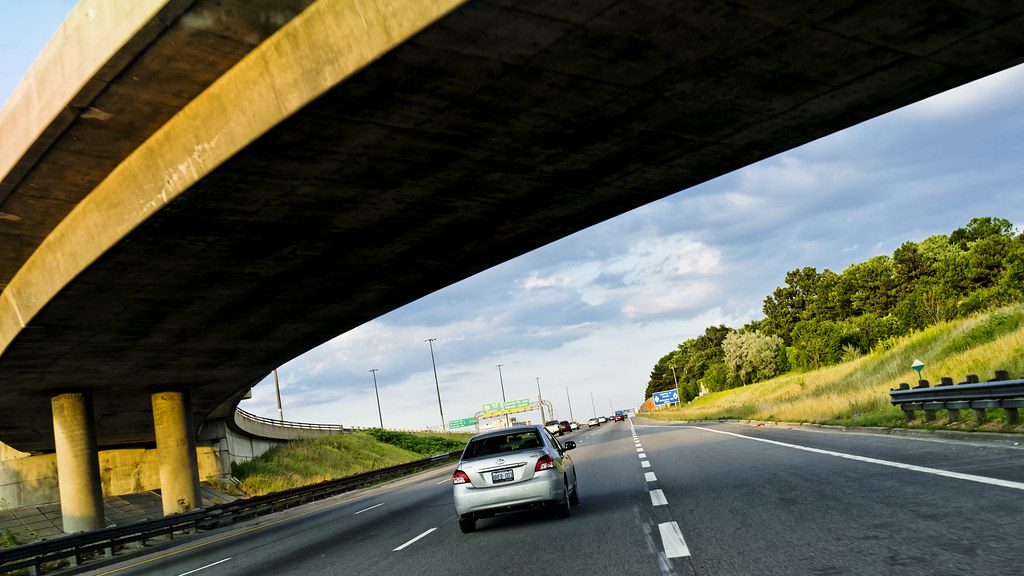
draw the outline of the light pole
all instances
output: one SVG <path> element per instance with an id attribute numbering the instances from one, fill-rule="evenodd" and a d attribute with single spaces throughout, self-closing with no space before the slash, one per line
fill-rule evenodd
<path id="1" fill-rule="evenodd" d="M 438 403 L 442 427 L 442 431 L 446 431 L 446 426 L 443 414 L 443 411 L 436 368 L 436 364 L 432 347 L 432 342 L 436 340 L 436 338 L 429 338 L 425 340 L 430 348 L 431 359 L 435 381 L 435 385 L 437 393 Z"/>
<path id="2" fill-rule="evenodd" d="M 594 399 L 593 392 L 591 392 L 590 395 L 592 403 L 592 407 L 594 416 L 595 418 L 597 417 L 596 410 L 596 406 L 594 402 Z"/>
<path id="3" fill-rule="evenodd" d="M 499 372 L 499 380 L 501 388 L 502 396 L 502 412 L 505 412 L 506 427 L 510 427 L 510 423 L 508 414 L 505 407 L 506 400 L 502 376 L 501 368 L 504 364 L 496 364 Z"/>
<path id="4" fill-rule="evenodd" d="M 574 417 L 572 412 L 571 401 L 569 394 L 569 391 L 567 386 L 565 387 L 566 393 L 568 406 L 570 414 L 570 420 L 574 422 Z"/>
<path id="5" fill-rule="evenodd" d="M 540 409 L 542 424 L 545 420 L 543 404 L 543 400 L 540 386 L 539 381 L 539 377 L 536 377 L 538 392 L 538 397 Z"/>
<path id="6" fill-rule="evenodd" d="M 673 378 L 675 389 L 676 387 L 677 394 L 680 394 L 675 368 L 674 366 L 670 366 L 671 369 L 673 374 Z"/>
<path id="7" fill-rule="evenodd" d="M 283 421 L 283 411 L 280 390 L 277 368 L 273 371 L 274 375 L 276 394 L 278 407 L 279 417 L 279 421 Z"/>
<path id="8" fill-rule="evenodd" d="M 612 402 L 612 399 L 609 395 L 608 401 L 609 399 L 610 414 L 615 412 L 614 411 L 614 410 Z"/>
<path id="9" fill-rule="evenodd" d="M 380 425 L 380 428 L 383 429 L 382 415 L 376 378 L 376 371 L 379 370 L 375 368 L 369 370 L 373 376 L 373 381 L 375 390 L 375 394 L 377 402 Z"/>

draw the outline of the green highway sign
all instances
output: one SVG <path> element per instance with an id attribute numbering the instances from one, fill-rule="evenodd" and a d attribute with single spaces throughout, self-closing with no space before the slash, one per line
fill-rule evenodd
<path id="1" fill-rule="evenodd" d="M 496 412 L 501 411 L 503 405 L 499 402 L 497 403 L 485 403 L 482 407 L 482 411 L 486 413 L 491 412 Z"/>
<path id="2" fill-rule="evenodd" d="M 468 427 L 475 426 L 477 423 L 477 419 L 473 417 L 454 420 L 449 421 L 449 428 L 452 429 Z"/>
<path id="3" fill-rule="evenodd" d="M 511 410 L 530 407 L 530 403 L 529 399 L 518 399 L 520 400 L 509 401 L 504 404 L 504 410 Z"/>

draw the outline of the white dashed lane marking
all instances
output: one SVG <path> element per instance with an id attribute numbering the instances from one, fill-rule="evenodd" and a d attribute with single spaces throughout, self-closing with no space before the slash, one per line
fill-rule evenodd
<path id="1" fill-rule="evenodd" d="M 652 506 L 660 506 L 668 504 L 666 497 L 661 489 L 657 489 L 649 492 L 652 504 Z"/>
<path id="2" fill-rule="evenodd" d="M 641 467 L 644 468 L 650 468 L 651 466 L 650 462 L 645 460 L 643 461 L 641 461 Z"/>
<path id="3" fill-rule="evenodd" d="M 407 547 L 428 535 L 437 529 L 436 527 L 429 529 L 398 547 L 394 548 L 393 551 L 399 551 Z"/>
<path id="4" fill-rule="evenodd" d="M 645 475 L 645 480 L 648 482 L 653 482 L 657 481 L 657 478 L 654 472 L 646 472 Z"/>
<path id="5" fill-rule="evenodd" d="M 691 555 L 677 522 L 665 522 L 658 525 L 666 555 L 669 558 L 687 557 Z"/>

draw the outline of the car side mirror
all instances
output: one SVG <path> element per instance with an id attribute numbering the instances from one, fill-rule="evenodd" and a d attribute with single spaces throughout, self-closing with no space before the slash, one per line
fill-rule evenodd
<path id="1" fill-rule="evenodd" d="M 571 441 L 566 441 L 564 444 L 564 450 L 568 451 L 576 448 L 576 444 L 575 442 L 570 440 Z"/>

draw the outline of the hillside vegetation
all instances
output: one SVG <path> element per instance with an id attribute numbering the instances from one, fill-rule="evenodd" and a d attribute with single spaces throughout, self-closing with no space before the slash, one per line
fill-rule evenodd
<path id="1" fill-rule="evenodd" d="M 996 369 L 1008 370 L 1012 379 L 1024 377 L 1024 305 L 1018 304 L 964 319 L 935 325 L 915 334 L 889 341 L 886 347 L 854 360 L 808 372 L 784 375 L 770 380 L 704 395 L 683 406 L 655 411 L 649 417 L 665 420 L 744 419 L 868 426 L 907 426 L 906 420 L 899 409 L 890 405 L 888 391 L 903 382 L 913 383 L 917 376 L 909 367 L 916 357 L 927 363 L 922 376 L 934 384 L 944 375 L 962 383 L 966 374 L 977 374 L 983 381 L 992 378 Z M 914 421 L 914 427 L 1024 432 L 1024 426 L 1007 427 L 1003 410 L 989 410 L 989 422 L 978 428 L 970 417 L 963 417 L 959 423 L 951 423 L 943 410 L 935 422 L 926 424 L 920 419 Z"/>
<path id="2" fill-rule="evenodd" d="M 964 227 L 917 242 L 906 241 L 889 256 L 878 256 L 851 265 L 840 273 L 808 267 L 788 271 L 784 284 L 763 299 L 764 317 L 737 329 L 721 325 L 708 327 L 702 335 L 684 341 L 658 361 L 652 369 L 645 396 L 677 386 L 683 400 L 693 399 L 705 391 L 717 392 L 765 381 L 790 373 L 794 382 L 808 380 L 803 374 L 856 359 L 862 355 L 891 349 L 896 342 L 934 326 L 1024 301 L 1024 237 L 1008 220 L 991 217 L 972 218 Z"/>
<path id="3" fill-rule="evenodd" d="M 259 457 L 248 462 L 232 465 L 232 473 L 240 482 L 240 487 L 247 495 L 254 496 L 357 474 L 422 459 L 437 454 L 461 450 L 470 436 L 469 434 L 451 434 L 411 433 L 372 429 L 366 431 L 293 441 L 273 448 Z"/>

